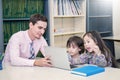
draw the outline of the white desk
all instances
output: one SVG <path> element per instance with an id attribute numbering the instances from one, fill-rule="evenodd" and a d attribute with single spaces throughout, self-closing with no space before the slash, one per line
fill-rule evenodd
<path id="1" fill-rule="evenodd" d="M 105 40 L 117 41 L 120 42 L 120 36 L 111 36 L 109 37 L 103 37 L 104 41 Z"/>
<path id="2" fill-rule="evenodd" d="M 120 42 L 120 36 L 111 36 L 109 37 L 103 37 L 103 41 L 104 40 L 108 42 L 108 46 L 115 57 L 116 59 L 120 59 L 120 53 L 119 55 L 120 47 L 119 49 L 120 44 L 119 46 Z"/>
<path id="3" fill-rule="evenodd" d="M 119 80 L 120 78 L 120 69 L 110 68 L 106 68 L 106 71 L 105 72 L 94 75 L 87 77 L 80 76 L 69 73 L 71 72 L 69 71 L 55 68 L 43 67 L 19 67 L 9 66 L 5 66 L 3 70 L 0 71 L 0 80 Z"/>

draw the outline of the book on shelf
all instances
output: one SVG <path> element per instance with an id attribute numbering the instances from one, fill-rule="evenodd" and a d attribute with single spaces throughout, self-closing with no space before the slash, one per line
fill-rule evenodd
<path id="1" fill-rule="evenodd" d="M 10 1 L 6 0 L 3 0 L 2 2 L 3 6 L 2 4 L 3 10 L 3 18 L 8 18 L 6 19 L 15 18 L 28 18 L 33 14 L 38 13 L 43 14 L 44 12 L 44 4 L 45 0 L 22 0 L 24 1 L 20 0 L 16 1 L 17 0 L 8 0 Z M 20 4 L 17 4 L 18 3 Z"/>
<path id="2" fill-rule="evenodd" d="M 54 0 L 54 14 L 55 16 L 60 15 L 81 15 L 82 11 L 82 9 L 83 1 L 79 0 Z"/>
<path id="3" fill-rule="evenodd" d="M 85 77 L 89 76 L 100 73 L 105 71 L 105 68 L 94 65 L 85 65 L 85 66 L 78 68 L 72 69 L 71 73 L 74 74 L 82 76 L 87 76 Z"/>

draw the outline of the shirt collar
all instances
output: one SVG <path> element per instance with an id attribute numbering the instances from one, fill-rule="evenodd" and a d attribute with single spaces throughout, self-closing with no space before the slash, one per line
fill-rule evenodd
<path id="1" fill-rule="evenodd" d="M 25 33 L 26 39 L 27 39 L 30 44 L 32 41 L 29 36 L 28 34 L 28 30 L 27 29 Z"/>

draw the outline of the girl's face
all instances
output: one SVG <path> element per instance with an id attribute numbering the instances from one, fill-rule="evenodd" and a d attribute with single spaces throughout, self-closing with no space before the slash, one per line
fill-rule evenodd
<path id="1" fill-rule="evenodd" d="M 94 48 L 97 46 L 93 39 L 87 35 L 84 37 L 84 45 L 85 49 L 89 52 L 94 52 Z"/>
<path id="2" fill-rule="evenodd" d="M 78 46 L 73 43 L 72 44 L 71 42 L 70 47 L 67 48 L 67 52 L 73 57 L 77 55 L 79 55 L 79 51 L 81 50 Z"/>

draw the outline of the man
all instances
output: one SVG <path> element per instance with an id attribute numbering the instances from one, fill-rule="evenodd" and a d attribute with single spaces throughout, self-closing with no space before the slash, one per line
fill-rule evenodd
<path id="1" fill-rule="evenodd" d="M 39 50 L 41 51 L 44 56 L 45 56 L 44 50 L 44 46 L 48 46 L 47 42 L 46 41 L 43 36 L 44 33 L 46 29 L 47 25 L 47 19 L 46 17 L 39 14 L 35 14 L 30 17 L 29 25 L 29 29 L 25 31 L 20 31 L 12 35 L 12 37 L 10 39 L 6 48 L 4 60 L 4 62 L 9 62 L 13 65 L 20 66 L 51 66 L 51 63 L 48 57 L 41 58 L 39 59 L 35 59 L 36 56 Z"/>

